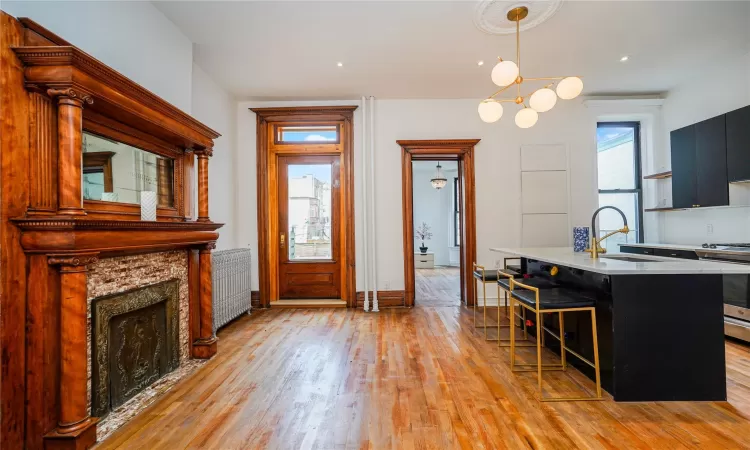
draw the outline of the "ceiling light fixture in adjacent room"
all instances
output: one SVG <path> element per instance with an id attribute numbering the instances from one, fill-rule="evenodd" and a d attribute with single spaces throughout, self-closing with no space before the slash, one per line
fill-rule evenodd
<path id="1" fill-rule="evenodd" d="M 484 65 L 484 61 L 482 60 L 478 61 L 477 64 L 478 66 L 482 66 Z"/>
<path id="2" fill-rule="evenodd" d="M 620 58 L 620 62 L 625 62 L 629 60 L 629 56 L 625 55 Z"/>
<path id="3" fill-rule="evenodd" d="M 443 174 L 441 166 L 439 162 L 438 162 L 435 175 L 430 181 L 433 188 L 438 189 L 438 190 L 446 186 L 447 180 Z"/>
<path id="4" fill-rule="evenodd" d="M 337 65 L 339 67 L 343 67 L 343 63 L 342 62 L 338 62 Z"/>
<path id="5" fill-rule="evenodd" d="M 481 119 L 485 122 L 490 123 L 495 122 L 501 118 L 503 111 L 502 102 L 513 102 L 523 107 L 516 115 L 515 122 L 521 128 L 528 128 L 534 125 L 538 119 L 538 113 L 549 111 L 555 106 L 558 98 L 565 100 L 573 99 L 581 93 L 583 88 L 583 83 L 580 77 L 573 76 L 567 77 L 549 77 L 527 78 L 522 77 L 520 66 L 521 57 L 520 52 L 520 22 L 530 13 L 527 6 L 516 6 L 507 11 L 507 19 L 516 24 L 516 62 L 499 59 L 498 63 L 493 69 L 491 75 L 492 81 L 502 88 L 480 103 L 478 110 Z M 521 89 L 523 83 L 529 81 L 546 81 L 550 83 L 527 94 L 523 95 Z M 516 98 L 496 99 L 495 97 L 509 88 L 516 84 Z"/>

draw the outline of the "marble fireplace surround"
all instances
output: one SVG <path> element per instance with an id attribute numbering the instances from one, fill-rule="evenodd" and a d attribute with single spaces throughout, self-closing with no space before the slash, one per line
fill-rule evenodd
<path id="1" fill-rule="evenodd" d="M 88 326 L 87 340 L 88 374 L 88 404 L 90 413 L 92 404 L 92 370 L 95 363 L 92 359 L 92 300 L 133 291 L 138 289 L 168 282 L 172 280 L 177 283 L 177 312 L 179 368 L 161 378 L 124 404 L 112 410 L 100 423 L 97 434 L 99 440 L 103 439 L 113 431 L 146 407 L 183 377 L 202 364 L 191 359 L 189 340 L 189 306 L 188 251 L 168 251 L 127 256 L 104 258 L 90 265 L 87 282 Z"/>

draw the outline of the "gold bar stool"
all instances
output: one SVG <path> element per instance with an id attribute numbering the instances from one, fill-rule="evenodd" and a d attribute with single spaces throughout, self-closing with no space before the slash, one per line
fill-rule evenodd
<path id="1" fill-rule="evenodd" d="M 520 341 L 528 341 L 528 335 L 526 323 L 526 309 L 519 306 L 520 312 L 516 312 L 516 307 L 510 308 L 509 299 L 509 295 L 511 290 L 510 283 L 511 279 L 519 278 L 521 274 L 511 269 L 506 265 L 506 269 L 498 269 L 497 286 L 499 300 L 501 291 L 503 292 L 506 303 L 506 317 L 508 321 L 508 325 L 501 325 L 501 320 L 500 311 L 498 308 L 498 340 L 498 346 L 505 347 L 510 347 L 510 339 L 504 339 L 500 338 L 500 332 L 501 328 L 511 328 L 510 333 L 515 333 L 514 323 L 516 318 L 521 319 L 521 325 L 523 333 L 523 339 Z M 534 283 L 538 283 L 541 287 L 546 288 L 557 287 L 554 284 L 540 280 L 534 279 Z M 537 345 L 525 342 L 518 347 L 530 347 Z"/>
<path id="2" fill-rule="evenodd" d="M 483 285 L 483 302 L 481 307 L 483 311 L 483 321 L 481 326 L 484 330 L 485 340 L 493 341 L 497 339 L 489 339 L 487 335 L 487 314 L 486 295 L 487 283 L 491 284 L 496 282 L 498 278 L 497 270 L 487 270 L 484 266 L 473 263 L 474 293 L 473 317 L 475 328 L 480 328 L 477 324 L 477 316 L 478 294 L 477 292 L 478 282 L 481 281 Z M 498 298 L 498 310 L 500 309 Z"/>
<path id="3" fill-rule="evenodd" d="M 595 299 L 583 293 L 560 287 L 547 288 L 541 287 L 540 283 L 533 279 L 526 280 L 522 283 L 511 278 L 509 281 L 511 310 L 515 307 L 515 302 L 536 315 L 536 334 L 537 364 L 515 364 L 515 340 L 514 333 L 510 334 L 511 348 L 510 363 L 512 371 L 536 371 L 538 380 L 539 401 L 573 401 L 602 400 L 595 307 Z M 569 352 L 590 366 L 595 369 L 596 395 L 592 397 L 544 397 L 542 383 L 542 375 L 544 370 L 565 370 L 567 366 L 566 352 Z M 578 353 L 566 347 L 565 342 L 563 312 L 589 311 L 591 315 L 594 361 L 590 361 Z M 542 336 L 545 331 L 560 341 L 561 364 L 542 365 Z M 560 330 L 558 335 L 544 326 L 541 314 L 558 313 L 558 317 Z"/>

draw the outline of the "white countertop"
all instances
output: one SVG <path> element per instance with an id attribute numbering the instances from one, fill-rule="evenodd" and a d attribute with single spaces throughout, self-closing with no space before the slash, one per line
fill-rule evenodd
<path id="1" fill-rule="evenodd" d="M 648 255 L 640 255 L 624 253 L 609 253 L 601 255 L 599 259 L 592 259 L 589 253 L 583 252 L 578 253 L 573 251 L 572 247 L 552 247 L 550 248 L 491 248 L 490 251 L 534 259 L 555 264 L 608 275 L 666 274 L 750 274 L 750 265 L 703 261 L 660 257 Z M 613 259 L 606 256 L 635 258 L 644 260 L 639 262 Z"/>

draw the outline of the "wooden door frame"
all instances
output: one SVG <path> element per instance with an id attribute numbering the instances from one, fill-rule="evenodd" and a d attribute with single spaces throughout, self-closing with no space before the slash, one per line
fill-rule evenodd
<path id="1" fill-rule="evenodd" d="M 274 140 L 273 127 L 280 124 L 309 124 L 336 123 L 340 125 L 341 138 L 334 153 L 340 153 L 343 157 L 343 171 L 341 179 L 341 200 L 342 206 L 341 221 L 344 243 L 341 248 L 343 273 L 341 279 L 341 298 L 347 302 L 347 307 L 356 307 L 355 242 L 354 198 L 353 115 L 358 106 L 349 106 L 273 107 L 269 108 L 249 108 L 256 114 L 257 132 L 256 162 L 257 180 L 257 206 L 259 285 L 259 302 L 261 307 L 266 308 L 270 307 L 270 302 L 277 299 L 278 268 L 272 266 L 278 263 L 278 233 L 274 233 L 272 225 L 278 220 L 276 161 L 278 154 L 294 155 L 311 154 L 332 154 L 329 143 L 327 150 L 313 143 L 290 145 L 288 150 L 274 152 L 269 143 Z"/>
<path id="2" fill-rule="evenodd" d="M 481 139 L 458 139 L 454 140 L 397 140 L 402 149 L 402 201 L 405 295 L 405 306 L 413 307 L 415 303 L 414 233 L 413 212 L 413 179 L 412 160 L 454 160 L 458 161 L 460 195 L 459 196 L 461 216 L 460 279 L 461 300 L 470 306 L 474 303 L 474 284 L 469 282 L 472 278 L 472 263 L 476 261 L 476 215 L 474 159 L 474 148 Z"/>

